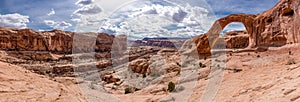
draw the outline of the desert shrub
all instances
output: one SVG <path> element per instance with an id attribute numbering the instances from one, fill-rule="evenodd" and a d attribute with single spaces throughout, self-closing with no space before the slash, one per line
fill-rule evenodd
<path id="1" fill-rule="evenodd" d="M 199 65 L 201 68 L 205 68 L 206 66 L 206 65 L 200 62 L 199 61 Z"/>
<path id="2" fill-rule="evenodd" d="M 134 90 L 134 91 L 138 91 L 142 89 L 140 89 L 135 87 Z"/>
<path id="3" fill-rule="evenodd" d="M 132 93 L 131 88 L 125 88 L 125 94 L 127 94 Z"/>
<path id="4" fill-rule="evenodd" d="M 95 84 L 98 82 L 93 81 L 89 84 L 89 88 L 93 89 L 94 91 L 96 88 Z"/>
<path id="5" fill-rule="evenodd" d="M 297 64 L 296 63 L 294 59 L 293 59 L 289 59 L 287 63 L 287 65 Z"/>
<path id="6" fill-rule="evenodd" d="M 168 87 L 168 91 L 172 92 L 173 91 L 175 90 L 175 83 L 171 82 L 169 82 Z"/>
<path id="7" fill-rule="evenodd" d="M 176 64 L 176 65 L 181 66 L 177 61 Z"/>
<path id="8" fill-rule="evenodd" d="M 114 83 L 113 85 L 118 86 L 119 86 L 119 84 L 115 82 Z"/>

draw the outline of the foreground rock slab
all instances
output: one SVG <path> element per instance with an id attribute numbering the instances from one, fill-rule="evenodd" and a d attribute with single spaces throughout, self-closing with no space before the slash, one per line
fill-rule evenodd
<path id="1" fill-rule="evenodd" d="M 77 102 L 81 102 L 85 101 L 85 99 L 82 94 L 81 94 L 77 85 L 73 84 L 69 84 L 67 85 L 50 80 L 46 77 L 41 75 L 36 74 L 17 66 L 8 64 L 6 63 L 0 62 L 0 101 L 3 102 L 8 102 L 29 101 L 43 101 L 52 102 L 56 101 L 59 102 L 68 101 Z"/>

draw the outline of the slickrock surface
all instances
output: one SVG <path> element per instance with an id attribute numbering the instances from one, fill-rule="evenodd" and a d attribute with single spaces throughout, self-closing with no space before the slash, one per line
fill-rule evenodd
<path id="1" fill-rule="evenodd" d="M 59 83 L 52 80 L 50 80 L 45 76 L 40 75 L 36 74 L 17 66 L 1 62 L 0 63 L 0 101 L 4 102 L 8 102 L 33 101 L 53 101 L 63 102 L 65 101 L 80 102 L 85 101 L 85 98 L 81 93 L 77 85 L 74 84 L 74 79 L 70 78 L 72 79 L 63 78 L 63 83 Z"/>
<path id="2" fill-rule="evenodd" d="M 245 101 L 264 102 L 269 101 L 292 102 L 296 102 L 300 101 L 300 62 L 300 55 L 299 44 L 295 44 L 291 45 L 287 45 L 280 48 L 270 48 L 270 50 L 266 52 L 239 52 L 230 54 L 226 54 L 227 58 L 225 73 L 220 87 L 216 96 L 214 100 L 217 101 Z M 203 94 L 204 90 L 207 80 L 204 78 L 200 79 L 190 100 L 196 101 L 201 99 L 201 95 Z M 291 51 L 291 54 L 288 52 Z"/>
<path id="3" fill-rule="evenodd" d="M 268 101 L 292 102 L 296 102 L 300 101 L 300 55 L 299 44 L 295 44 L 291 45 L 287 45 L 280 48 L 271 47 L 269 51 L 265 52 L 256 52 L 252 51 L 248 52 L 240 52 L 228 53 L 223 56 L 226 56 L 226 67 L 224 70 L 224 77 L 223 77 L 215 97 L 212 99 L 217 102 L 222 101 L 228 102 L 243 101 L 265 102 Z M 181 83 L 176 83 L 177 91 L 171 92 L 166 91 L 168 82 L 179 80 L 180 75 L 176 75 L 176 73 L 170 74 L 164 74 L 164 78 L 158 82 L 160 84 L 153 84 L 133 93 L 128 94 L 120 93 L 115 93 L 122 101 L 127 102 L 133 102 L 131 101 L 140 102 L 154 101 L 156 102 L 169 100 L 170 101 L 179 101 L 184 96 L 180 97 L 172 96 L 177 94 L 182 95 L 181 92 L 192 88 L 191 95 L 186 98 L 192 102 L 198 102 L 201 100 L 202 96 L 205 91 L 206 86 L 210 79 L 209 74 L 211 71 L 209 66 L 213 66 L 212 61 L 220 57 L 203 59 L 199 60 L 207 66 L 200 68 L 197 77 L 195 87 L 191 86 L 189 87 L 183 86 L 191 83 L 194 81 L 187 79 L 183 79 Z M 188 69 L 184 70 L 181 69 L 181 73 L 193 69 Z M 292 53 L 288 54 L 290 50 Z"/>

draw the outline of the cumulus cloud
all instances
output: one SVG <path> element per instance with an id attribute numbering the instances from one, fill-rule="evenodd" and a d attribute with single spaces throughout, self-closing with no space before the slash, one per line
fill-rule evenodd
<path id="1" fill-rule="evenodd" d="M 78 0 L 75 4 L 79 7 L 78 9 L 74 11 L 72 15 L 71 14 L 72 19 L 71 19 L 72 21 L 77 23 L 76 26 L 75 31 L 78 32 L 97 32 L 101 23 L 106 17 L 105 18 L 106 14 L 102 11 L 104 10 L 99 6 L 98 7 L 99 2 L 94 2 L 94 0 Z M 113 1 L 108 1 L 111 2 Z"/>
<path id="2" fill-rule="evenodd" d="M 89 5 L 93 3 L 95 1 L 93 0 L 79 0 L 74 4 L 80 6 Z"/>
<path id="3" fill-rule="evenodd" d="M 52 7 L 51 11 L 46 15 L 50 16 L 55 14 L 55 11 Z"/>
<path id="4" fill-rule="evenodd" d="M 26 16 L 16 13 L 12 14 L 10 14 L 2 15 L 0 13 L 0 26 L 6 27 L 19 28 L 27 28 L 27 23 L 29 23 L 29 16 Z"/>
<path id="5" fill-rule="evenodd" d="M 73 14 L 78 15 L 86 15 L 97 14 L 101 12 L 102 12 L 102 10 L 99 6 L 95 5 L 85 5 L 87 6 L 82 6 L 84 7 L 80 8 L 73 13 Z"/>
<path id="6" fill-rule="evenodd" d="M 49 26 L 55 29 L 59 29 L 62 30 L 66 29 L 72 26 L 73 25 L 64 21 L 60 22 L 58 22 L 51 20 L 44 20 L 44 23 Z"/>
<path id="7" fill-rule="evenodd" d="M 231 23 L 224 28 L 223 30 L 224 31 L 220 33 L 226 33 L 232 31 L 237 31 L 246 30 L 245 26 L 241 23 L 234 22 L 232 23 Z"/>
<path id="8" fill-rule="evenodd" d="M 99 28 L 99 31 L 114 34 L 126 34 L 131 39 L 141 39 L 145 37 L 192 37 L 206 32 L 215 19 L 215 17 L 208 14 L 210 13 L 208 9 L 201 7 L 191 6 L 187 4 L 183 7 L 171 4 L 167 2 L 162 1 L 158 3 L 156 1 L 155 3 L 147 2 L 143 4 L 139 3 L 121 9 L 117 12 L 106 22 Z"/>

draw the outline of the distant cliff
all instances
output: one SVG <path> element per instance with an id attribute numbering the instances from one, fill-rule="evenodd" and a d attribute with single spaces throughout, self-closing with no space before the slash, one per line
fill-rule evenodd
<path id="1" fill-rule="evenodd" d="M 99 52 L 108 52 L 111 50 L 111 46 L 115 37 L 116 36 L 102 33 L 89 33 L 77 34 L 73 32 L 68 32 L 59 30 L 55 30 L 42 32 L 37 32 L 31 29 L 16 29 L 6 28 L 0 27 L 0 49 L 2 50 L 13 51 L 46 51 L 59 54 L 70 53 L 72 53 L 72 51 L 82 52 L 87 51 L 88 48 L 92 48 L 92 50 Z M 75 39 L 73 38 L 76 37 Z"/>

